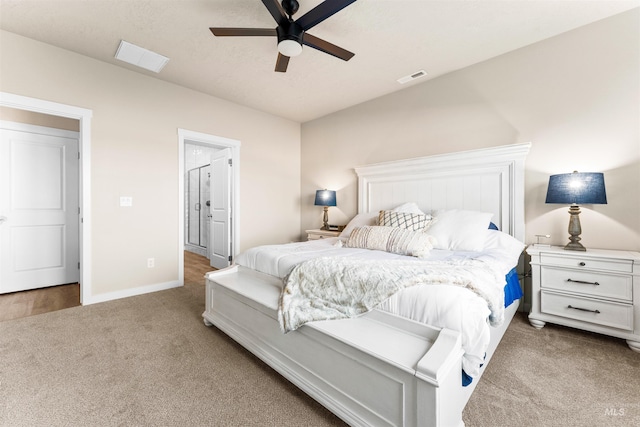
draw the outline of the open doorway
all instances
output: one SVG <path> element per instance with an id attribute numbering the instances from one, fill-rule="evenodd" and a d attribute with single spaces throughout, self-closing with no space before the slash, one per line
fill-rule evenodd
<path id="1" fill-rule="evenodd" d="M 91 279 L 91 171 L 90 165 L 91 151 L 91 123 L 92 111 L 87 109 L 8 93 L 0 91 L 0 107 L 19 110 L 72 119 L 78 121 L 78 144 L 80 161 L 79 168 L 79 216 L 80 220 L 79 241 L 80 277 L 80 304 L 92 304 Z"/>
<path id="2" fill-rule="evenodd" d="M 210 265 L 221 268 L 231 264 L 239 241 L 239 195 L 240 141 L 182 129 L 178 129 L 179 143 L 179 191 L 180 205 L 179 220 L 179 281 L 184 284 L 185 271 L 184 266 L 184 250 L 210 258 Z M 223 174 L 229 182 L 224 181 L 220 176 L 221 165 L 225 165 Z M 219 220 L 222 210 L 227 220 Z M 221 210 L 220 205 L 226 207 Z"/>

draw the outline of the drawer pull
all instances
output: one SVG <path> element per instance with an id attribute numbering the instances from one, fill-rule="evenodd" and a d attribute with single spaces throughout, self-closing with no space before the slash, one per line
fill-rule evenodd
<path id="1" fill-rule="evenodd" d="M 581 266 L 585 266 L 587 264 L 585 262 L 581 262 L 577 265 Z"/>
<path id="2" fill-rule="evenodd" d="M 598 286 L 600 285 L 599 282 L 591 282 L 579 280 L 574 280 L 569 278 L 565 281 L 569 282 L 583 284 L 588 284 Z"/>
<path id="3" fill-rule="evenodd" d="M 600 314 L 600 311 L 598 310 L 585 309 L 585 308 L 574 307 L 570 305 L 568 305 L 567 308 L 573 309 L 581 311 L 590 312 L 598 314 Z"/>

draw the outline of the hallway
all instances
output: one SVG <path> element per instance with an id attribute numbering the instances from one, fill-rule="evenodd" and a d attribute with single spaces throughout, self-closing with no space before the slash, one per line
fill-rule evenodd
<path id="1" fill-rule="evenodd" d="M 15 319 L 73 307 L 80 305 L 80 293 L 79 284 L 77 283 L 0 295 L 0 321 Z M 184 251 L 184 286 L 205 284 L 204 274 L 215 269 L 210 267 L 208 258 L 190 252 Z"/>

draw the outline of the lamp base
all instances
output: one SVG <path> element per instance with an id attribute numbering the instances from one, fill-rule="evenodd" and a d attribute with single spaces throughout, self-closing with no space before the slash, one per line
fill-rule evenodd
<path id="1" fill-rule="evenodd" d="M 586 251 L 586 248 L 581 244 L 577 242 L 571 242 L 566 245 L 565 245 L 563 249 L 565 250 L 582 251 Z"/>
<path id="2" fill-rule="evenodd" d="M 571 241 L 564 247 L 565 250 L 582 251 L 586 251 L 586 249 L 580 242 L 581 226 L 579 216 L 580 210 L 578 205 L 571 205 L 569 209 L 570 219 L 568 230 L 570 236 L 569 240 Z"/>
<path id="3" fill-rule="evenodd" d="M 322 226 L 321 230 L 327 230 L 329 229 L 328 222 L 328 206 L 324 206 L 323 223 L 323 228 Z"/>

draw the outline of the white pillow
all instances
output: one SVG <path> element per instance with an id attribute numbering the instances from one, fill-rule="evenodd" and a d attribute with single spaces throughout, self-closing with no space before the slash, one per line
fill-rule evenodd
<path id="1" fill-rule="evenodd" d="M 374 212 L 372 213 L 361 213 L 356 215 L 345 227 L 338 237 L 343 238 L 348 238 L 354 228 L 362 226 L 372 226 L 377 225 L 378 212 Z"/>
<path id="2" fill-rule="evenodd" d="M 493 214 L 489 213 L 474 211 L 453 209 L 438 211 L 434 214 L 433 219 L 427 229 L 426 232 L 434 237 L 437 241 L 433 248 L 439 249 L 465 251 L 474 251 L 478 252 L 483 250 L 485 241 L 487 237 L 489 224 Z"/>
<path id="3" fill-rule="evenodd" d="M 492 230 L 488 230 L 483 250 L 486 251 L 494 251 L 500 254 L 500 257 L 504 259 L 508 269 L 518 264 L 519 258 L 524 248 L 524 244 L 509 234 L 496 230 Z"/>
<path id="4" fill-rule="evenodd" d="M 521 242 L 512 236 L 508 234 L 498 230 L 493 230 L 489 229 L 487 233 L 486 239 L 484 245 L 484 250 L 497 248 L 498 249 L 506 248 L 508 250 L 515 250 L 522 251 L 525 245 Z"/>
<path id="5" fill-rule="evenodd" d="M 421 231 L 414 231 L 402 228 L 395 227 L 373 226 L 365 226 L 361 227 L 355 227 L 345 245 L 346 247 L 385 251 L 386 252 L 423 258 L 427 257 L 433 247 L 433 237 Z"/>
<path id="6" fill-rule="evenodd" d="M 411 213 L 415 214 L 426 215 L 418 206 L 415 202 L 407 202 L 393 209 L 392 210 L 396 212 L 400 212 Z"/>

